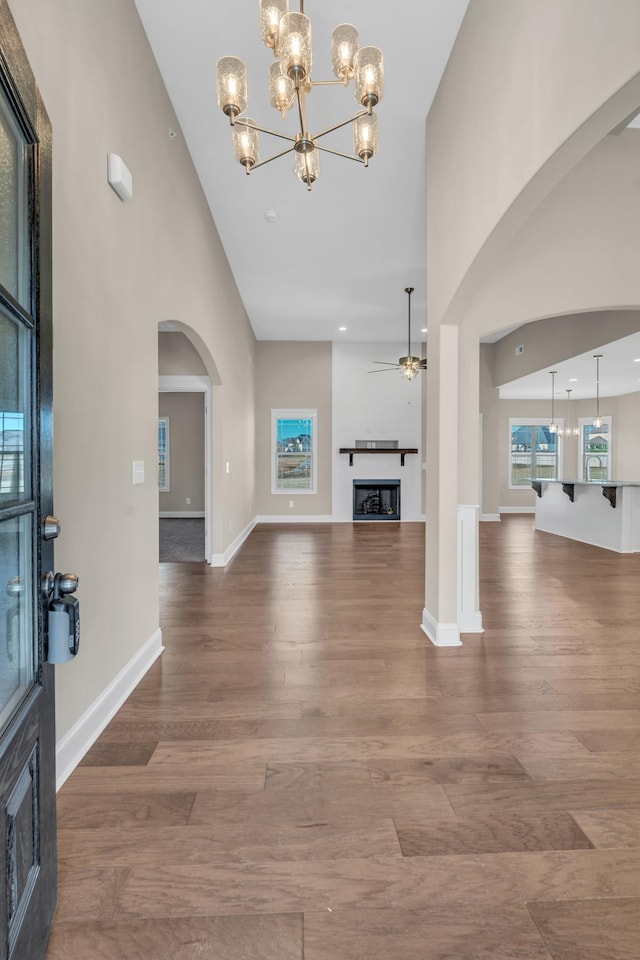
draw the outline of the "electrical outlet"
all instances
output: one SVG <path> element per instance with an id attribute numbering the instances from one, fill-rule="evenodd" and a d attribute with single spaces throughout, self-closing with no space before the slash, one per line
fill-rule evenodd
<path id="1" fill-rule="evenodd" d="M 289 500 L 289 508 L 294 508 L 295 504 L 294 500 Z"/>
<path id="2" fill-rule="evenodd" d="M 191 504 L 191 498 L 187 497 L 189 498 L 186 498 L 186 504 L 189 505 Z"/>

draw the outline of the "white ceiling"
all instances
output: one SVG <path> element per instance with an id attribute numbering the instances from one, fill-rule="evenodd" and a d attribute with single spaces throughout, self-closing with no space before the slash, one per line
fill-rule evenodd
<path id="1" fill-rule="evenodd" d="M 368 167 L 325 154 L 321 155 L 321 175 L 310 194 L 294 175 L 291 155 L 277 160 L 248 176 L 233 159 L 229 123 L 217 107 L 215 65 L 220 56 L 236 55 L 247 63 L 249 102 L 247 114 L 262 126 L 281 129 L 280 115 L 268 105 L 266 74 L 273 55 L 259 41 L 257 0 L 235 0 L 226 3 L 196 0 L 135 0 L 211 209 L 257 339 L 388 341 L 406 336 L 406 286 L 416 288 L 412 300 L 412 333 L 417 341 L 426 323 L 425 233 L 425 120 L 469 0 L 407 0 L 396 9 L 385 0 L 306 0 L 305 11 L 313 26 L 314 80 L 331 79 L 330 33 L 340 22 L 351 22 L 358 28 L 361 44 L 381 47 L 385 62 L 385 95 L 377 109 L 380 127 L 380 151 Z M 351 87 L 314 88 L 307 101 L 311 134 L 353 115 L 358 108 Z M 324 140 L 328 147 L 352 153 L 350 126 Z M 261 159 L 284 148 L 282 141 L 261 134 Z M 267 210 L 280 215 L 276 224 L 265 221 Z M 292 119 L 281 128 L 291 132 Z"/>
<path id="2" fill-rule="evenodd" d="M 498 391 L 501 399 L 550 399 L 552 382 L 550 371 L 556 369 L 555 386 L 556 397 L 567 398 L 566 389 L 572 389 L 571 399 L 595 398 L 596 364 L 594 354 L 603 354 L 600 363 L 600 397 L 618 396 L 640 391 L 640 333 L 636 333 L 587 352 L 566 361 L 556 363 L 537 372 L 501 386 Z"/>

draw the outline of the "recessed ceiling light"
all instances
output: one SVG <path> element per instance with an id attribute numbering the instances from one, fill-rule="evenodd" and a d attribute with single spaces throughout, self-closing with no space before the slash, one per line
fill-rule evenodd
<path id="1" fill-rule="evenodd" d="M 569 382 L 578 382 L 578 378 L 569 378 Z"/>
<path id="2" fill-rule="evenodd" d="M 632 362 L 640 362 L 640 358 L 634 358 L 634 361 Z"/>
<path id="3" fill-rule="evenodd" d="M 427 333 L 427 328 L 422 328 L 421 331 L 423 333 Z"/>
<path id="4" fill-rule="evenodd" d="M 341 326 L 337 329 L 341 332 L 345 332 L 347 331 L 347 327 L 345 326 Z"/>
<path id="5" fill-rule="evenodd" d="M 267 222 L 272 223 L 278 222 L 279 218 L 279 214 L 274 210 L 267 210 L 264 214 L 264 218 Z"/>

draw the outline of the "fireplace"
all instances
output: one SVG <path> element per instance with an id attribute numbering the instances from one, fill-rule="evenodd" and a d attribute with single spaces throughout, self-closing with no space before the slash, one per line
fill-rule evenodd
<path id="1" fill-rule="evenodd" d="M 390 479 L 370 480 L 353 480 L 353 520 L 400 520 L 400 480 Z"/>

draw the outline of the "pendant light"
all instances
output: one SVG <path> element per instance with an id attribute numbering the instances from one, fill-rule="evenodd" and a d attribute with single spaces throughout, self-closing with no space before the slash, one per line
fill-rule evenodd
<path id="1" fill-rule="evenodd" d="M 570 406 L 570 395 L 572 391 L 572 388 L 567 388 L 565 392 L 567 393 L 567 416 L 564 427 L 558 429 L 558 435 L 559 435 L 565 438 L 571 437 L 575 437 L 579 435 L 579 425 L 571 423 Z"/>
<path id="2" fill-rule="evenodd" d="M 552 379 L 551 394 L 551 418 L 549 428 L 550 433 L 554 434 L 558 434 L 558 426 L 555 421 L 554 412 L 555 390 L 555 378 L 557 371 L 554 370 L 549 372 Z"/>
<path id="3" fill-rule="evenodd" d="M 599 354 L 593 357 L 596 361 L 596 414 L 593 420 L 593 426 L 598 429 L 602 427 L 602 420 L 599 409 L 599 388 L 600 384 L 599 377 L 599 362 L 603 355 Z"/>

